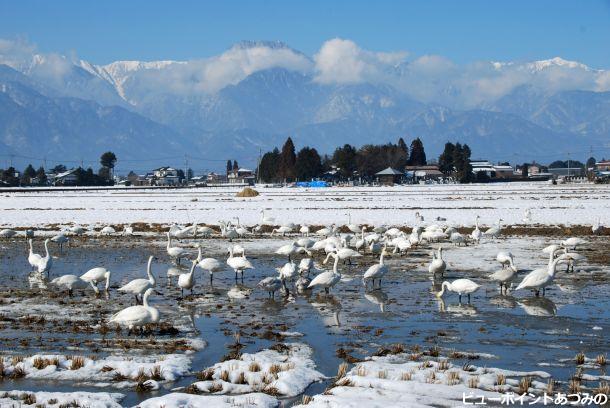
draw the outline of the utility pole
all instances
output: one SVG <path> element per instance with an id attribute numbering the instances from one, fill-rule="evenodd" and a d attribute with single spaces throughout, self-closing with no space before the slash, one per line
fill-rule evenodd
<path id="1" fill-rule="evenodd" d="M 188 157 L 186 153 L 185 153 L 184 157 L 185 175 L 186 183 L 187 185 L 189 180 L 188 167 Z"/>
<path id="2" fill-rule="evenodd" d="M 257 175 L 257 184 L 260 184 L 260 166 L 262 159 L 262 150 L 259 146 L 259 154 L 257 167 L 256 171 Z"/>
<path id="3" fill-rule="evenodd" d="M 567 153 L 568 157 L 568 176 L 571 176 L 571 172 L 570 167 L 571 167 L 570 158 L 570 152 Z"/>

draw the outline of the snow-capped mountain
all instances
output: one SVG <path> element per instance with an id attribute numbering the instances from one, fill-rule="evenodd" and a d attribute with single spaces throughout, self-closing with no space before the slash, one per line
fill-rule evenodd
<path id="1" fill-rule="evenodd" d="M 333 42 L 331 52 L 325 46 L 312 58 L 281 42 L 243 41 L 214 57 L 185 61 L 121 61 L 99 65 L 54 54 L 26 53 L 0 53 L 0 84 L 11 90 L 1 92 L 5 110 L 20 108 L 21 125 L 17 119 L 1 128 L 0 139 L 8 149 L 23 151 L 39 144 L 40 134 L 49 136 L 48 148 L 74 137 L 74 148 L 54 147 L 70 155 L 93 145 L 82 142 L 87 134 L 95 133 L 107 144 L 116 143 L 119 157 L 133 156 L 138 151 L 120 151 L 134 146 L 127 139 L 143 143 L 149 131 L 148 155 L 163 157 L 168 149 L 176 152 L 182 148 L 205 157 L 233 158 L 251 166 L 260 149 L 270 149 L 291 135 L 298 146 L 311 145 L 326 153 L 344 142 L 358 145 L 422 137 L 431 157 L 435 157 L 448 139 L 468 143 L 476 156 L 497 160 L 530 160 L 539 155 L 548 157 L 549 145 L 556 151 L 565 151 L 577 141 L 595 146 L 607 143 L 610 122 L 610 72 L 591 68 L 581 63 L 558 58 L 529 62 L 482 62 L 460 67 L 443 58 L 431 56 L 401 61 L 402 56 L 368 52 L 346 41 Z M 46 99 L 44 105 L 60 112 L 41 122 L 53 132 L 24 126 L 27 111 L 40 119 L 42 112 L 35 103 L 20 104 L 15 83 L 23 87 L 21 95 L 30 94 L 29 101 Z M 78 115 L 82 134 L 69 124 Z M 87 132 L 87 121 L 100 132 Z M 106 109 L 114 110 L 112 115 L 101 113 Z M 90 114 L 82 116 L 80 109 L 88 110 Z M 161 134 L 171 135 L 168 142 Z"/>

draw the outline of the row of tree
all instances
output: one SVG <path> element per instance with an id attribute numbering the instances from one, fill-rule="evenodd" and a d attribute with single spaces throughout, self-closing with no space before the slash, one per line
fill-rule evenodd
<path id="1" fill-rule="evenodd" d="M 427 163 L 423 144 L 419 138 L 413 140 L 409 149 L 403 138 L 399 139 L 397 144 L 389 143 L 381 145 L 365 145 L 358 149 L 348 144 L 337 148 L 332 155 L 321 156 L 316 149 L 307 146 L 296 152 L 293 140 L 289 137 L 284 144 L 281 151 L 277 148 L 263 155 L 259 164 L 257 171 L 259 179 L 264 182 L 280 182 L 305 181 L 321 177 L 331 170 L 336 170 L 338 176 L 342 179 L 349 179 L 357 177 L 367 180 L 372 180 L 376 173 L 388 167 L 403 169 L 408 165 L 420 166 Z"/>
<path id="2" fill-rule="evenodd" d="M 115 166 L 117 159 L 115 154 L 111 152 L 106 152 L 100 156 L 101 167 L 96 175 L 91 167 L 85 169 L 81 167 L 75 169 L 74 174 L 76 178 L 76 185 L 82 186 L 111 185 L 113 177 L 112 172 Z M 30 164 L 19 174 L 14 167 L 10 167 L 4 170 L 0 169 L 0 181 L 9 186 L 44 186 L 49 184 L 47 173 L 42 165 L 37 170 Z M 58 164 L 51 169 L 51 173 L 57 175 L 67 171 L 66 165 Z"/>

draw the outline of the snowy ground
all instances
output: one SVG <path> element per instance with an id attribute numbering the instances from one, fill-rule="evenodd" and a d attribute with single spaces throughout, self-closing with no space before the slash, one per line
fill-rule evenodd
<path id="1" fill-rule="evenodd" d="M 480 215 L 482 224 L 490 225 L 502 217 L 507 224 L 523 224 L 524 209 L 531 208 L 533 224 L 560 225 L 592 225 L 598 218 L 609 219 L 610 186 L 586 184 L 554 185 L 540 182 L 472 185 L 420 185 L 385 187 L 341 187 L 317 189 L 293 188 L 257 188 L 261 195 L 253 198 L 235 198 L 237 189 L 226 188 L 205 188 L 174 190 L 136 190 L 32 192 L 0 193 L 0 226 L 23 227 L 57 224 L 118 224 L 139 222 L 161 224 L 196 222 L 214 224 L 220 220 L 239 216 L 242 223 L 252 225 L 260 222 L 262 209 L 266 210 L 266 216 L 275 218 L 278 225 L 287 222 L 313 224 L 346 223 L 348 211 L 354 223 L 363 224 L 413 225 L 416 212 L 420 212 L 428 222 L 441 216 L 458 225 L 472 225 L 476 215 Z"/>

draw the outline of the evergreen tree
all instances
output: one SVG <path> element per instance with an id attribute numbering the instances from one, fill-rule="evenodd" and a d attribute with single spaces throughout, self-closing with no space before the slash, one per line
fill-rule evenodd
<path id="1" fill-rule="evenodd" d="M 528 178 L 529 174 L 529 167 L 528 163 L 524 163 L 522 166 L 522 177 L 524 178 Z"/>
<path id="2" fill-rule="evenodd" d="M 402 137 L 398 139 L 398 146 L 404 153 L 408 161 L 409 150 L 407 145 Z"/>
<path id="3" fill-rule="evenodd" d="M 424 147 L 422 142 L 418 137 L 412 141 L 410 151 L 409 162 L 408 160 L 409 165 L 416 166 L 426 165 L 427 162 Z"/>
<path id="4" fill-rule="evenodd" d="M 109 151 L 104 153 L 103 153 L 100 158 L 100 164 L 104 167 L 108 167 L 106 168 L 112 169 L 114 168 L 117 160 L 116 156 L 113 152 Z"/>
<path id="5" fill-rule="evenodd" d="M 15 175 L 16 171 L 14 167 L 10 167 L 5 170 L 1 171 L 0 172 L 0 180 L 7 184 L 9 186 L 14 187 L 19 185 L 19 180 Z"/>
<path id="6" fill-rule="evenodd" d="M 233 169 L 236 173 L 239 169 L 239 166 L 237 161 L 235 159 L 233 162 Z"/>
<path id="7" fill-rule="evenodd" d="M 36 171 L 30 163 L 26 168 L 22 174 L 21 180 L 21 184 L 24 185 L 30 185 L 32 180 L 36 175 Z"/>
<path id="8" fill-rule="evenodd" d="M 593 157 L 591 157 L 587 159 L 586 164 L 586 169 L 593 168 L 594 168 L 596 163 L 597 163 L 596 159 Z"/>
<path id="9" fill-rule="evenodd" d="M 180 169 L 177 169 L 177 172 L 178 180 L 181 184 L 185 178 L 185 174 L 184 170 Z"/>
<path id="10" fill-rule="evenodd" d="M 261 181 L 269 183 L 273 182 L 277 182 L 279 178 L 278 172 L 279 168 L 280 154 L 279 150 L 276 148 L 271 152 L 265 153 L 261 159 L 259 166 L 257 170 L 257 174 Z"/>
<path id="11" fill-rule="evenodd" d="M 296 158 L 295 147 L 291 138 L 288 137 L 282 148 L 279 165 L 279 176 L 282 181 L 292 181 L 295 177 L 295 170 Z"/>
<path id="12" fill-rule="evenodd" d="M 98 171 L 98 176 L 103 179 L 107 181 L 109 181 L 111 178 L 110 168 L 108 167 L 102 166 Z"/>
<path id="13" fill-rule="evenodd" d="M 226 174 L 228 175 L 232 172 L 233 168 L 231 160 L 227 160 L 226 169 Z"/>
<path id="14" fill-rule="evenodd" d="M 297 180 L 307 181 L 320 176 L 322 172 L 322 164 L 321 159 L 316 149 L 307 147 L 303 147 L 298 153 L 296 157 L 295 171 Z"/>
<path id="15" fill-rule="evenodd" d="M 340 175 L 344 178 L 348 178 L 352 177 L 357 168 L 357 150 L 352 145 L 346 144 L 342 147 L 337 148 L 333 154 L 332 159 L 332 163 L 339 169 Z"/>
<path id="16" fill-rule="evenodd" d="M 36 177 L 38 180 L 39 185 L 45 185 L 47 182 L 47 178 L 46 173 L 43 167 L 41 165 L 36 172 Z"/>
<path id="17" fill-rule="evenodd" d="M 469 147 L 466 143 L 462 146 L 460 143 L 456 143 L 454 150 L 453 159 L 454 164 L 456 171 L 456 178 L 458 182 L 463 183 L 468 183 L 474 181 L 474 176 L 472 172 L 472 167 L 470 163 L 471 152 Z"/>
<path id="18" fill-rule="evenodd" d="M 192 169 L 190 168 L 188 168 L 187 171 L 187 179 L 190 180 L 194 177 L 194 173 Z"/>
<path id="19" fill-rule="evenodd" d="M 65 172 L 67 170 L 66 166 L 62 164 L 59 164 L 55 166 L 51 169 L 52 173 L 57 174 Z"/>
<path id="20" fill-rule="evenodd" d="M 452 174 L 454 170 L 454 151 L 456 147 L 453 143 L 447 142 L 445 145 L 443 153 L 439 157 L 438 163 L 439 165 L 439 169 L 443 174 L 448 175 Z"/>

